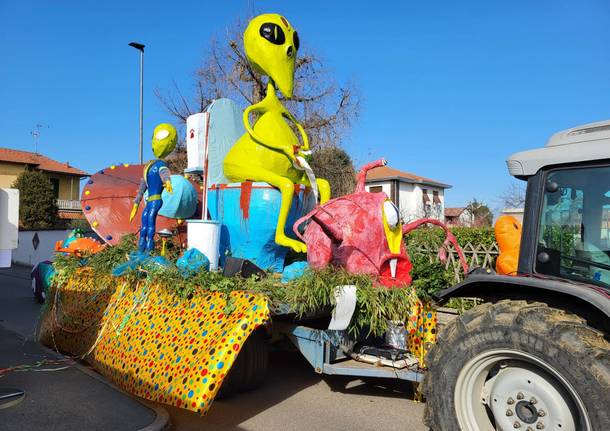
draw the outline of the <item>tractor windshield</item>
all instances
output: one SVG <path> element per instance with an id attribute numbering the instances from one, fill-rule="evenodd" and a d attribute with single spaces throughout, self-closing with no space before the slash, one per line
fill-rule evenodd
<path id="1" fill-rule="evenodd" d="M 547 174 L 540 225 L 537 272 L 558 276 L 610 287 L 610 166 L 552 170 Z"/>

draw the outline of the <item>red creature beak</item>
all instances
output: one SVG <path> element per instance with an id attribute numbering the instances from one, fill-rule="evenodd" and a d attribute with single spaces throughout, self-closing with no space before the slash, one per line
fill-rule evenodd
<path id="1" fill-rule="evenodd" d="M 410 260 L 405 255 L 399 254 L 392 254 L 387 256 L 381 264 L 380 273 L 380 283 L 387 287 L 394 287 L 410 285 L 412 280 L 410 274 L 412 267 Z"/>

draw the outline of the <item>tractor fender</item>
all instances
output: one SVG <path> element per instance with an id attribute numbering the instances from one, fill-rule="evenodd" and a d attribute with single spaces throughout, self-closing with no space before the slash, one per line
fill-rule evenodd
<path id="1" fill-rule="evenodd" d="M 610 335 L 610 291 L 598 286 L 541 276 L 514 276 L 491 274 L 475 274 L 470 275 L 462 282 L 449 288 L 441 290 L 434 295 L 435 300 L 441 305 L 453 297 L 467 297 L 480 298 L 490 302 L 505 299 L 540 301 L 559 308 L 566 309 L 584 318 L 592 325 Z"/>

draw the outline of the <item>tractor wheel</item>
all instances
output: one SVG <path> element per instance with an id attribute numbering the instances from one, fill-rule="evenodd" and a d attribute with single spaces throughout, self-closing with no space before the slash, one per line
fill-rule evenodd
<path id="1" fill-rule="evenodd" d="M 425 423 L 434 431 L 507 431 L 512 430 L 595 431 L 610 430 L 610 344 L 600 332 L 590 327 L 578 316 L 544 304 L 505 300 L 494 304 L 489 303 L 478 306 L 458 317 L 444 328 L 426 360 L 429 367 L 424 384 L 426 403 Z"/>
<path id="2" fill-rule="evenodd" d="M 249 390 L 254 389 L 262 384 L 266 376 L 268 366 L 269 354 L 269 344 L 264 331 L 260 329 L 253 332 L 247 339 L 237 357 L 230 371 L 220 389 L 216 399 L 225 398 L 237 393 Z"/>

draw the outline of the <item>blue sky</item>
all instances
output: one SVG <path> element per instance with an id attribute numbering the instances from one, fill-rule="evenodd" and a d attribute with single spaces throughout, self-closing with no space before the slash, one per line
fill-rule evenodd
<path id="1" fill-rule="evenodd" d="M 0 0 L 0 125 L 3 132 L 0 146 L 29 150 L 35 148 L 30 133 L 37 123 L 50 126 L 41 130 L 39 152 L 92 172 L 112 163 L 137 161 L 138 135 L 138 53 L 126 44 L 134 39 L 146 44 L 145 109 L 145 157 L 152 157 L 147 141 L 156 123 L 172 120 L 152 93 L 154 89 L 169 90 L 174 80 L 188 94 L 193 74 L 205 54 L 212 35 L 221 36 L 228 25 L 249 13 L 276 12 L 284 14 L 298 30 L 302 43 L 319 52 L 340 81 L 353 81 L 359 88 L 363 101 L 361 117 L 343 145 L 359 165 L 373 158 L 386 157 L 393 167 L 453 184 L 447 195 L 447 206 L 461 206 L 474 197 L 487 201 L 493 207 L 501 206 L 498 197 L 510 182 L 503 160 L 512 152 L 542 146 L 552 132 L 579 124 L 610 118 L 610 3 L 606 0 L 564 1 L 408 1 L 259 1 L 231 0 L 222 2 L 82 1 L 51 2 Z"/>

